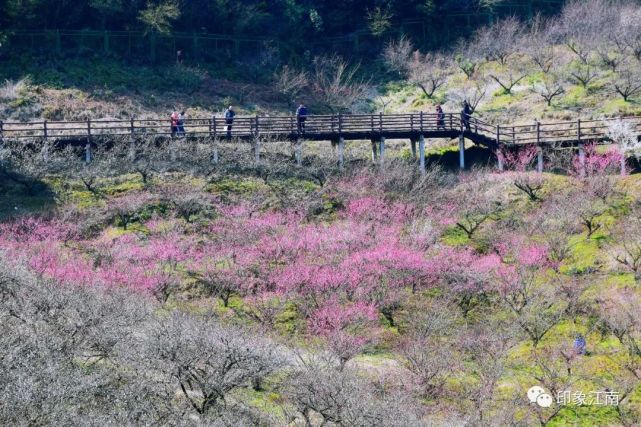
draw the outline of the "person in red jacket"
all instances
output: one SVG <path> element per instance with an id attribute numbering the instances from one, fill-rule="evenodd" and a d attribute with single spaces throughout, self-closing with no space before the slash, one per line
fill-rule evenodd
<path id="1" fill-rule="evenodd" d="M 171 122 L 171 137 L 175 137 L 178 130 L 178 125 L 179 117 L 178 113 L 175 111 L 171 114 L 170 118 Z"/>

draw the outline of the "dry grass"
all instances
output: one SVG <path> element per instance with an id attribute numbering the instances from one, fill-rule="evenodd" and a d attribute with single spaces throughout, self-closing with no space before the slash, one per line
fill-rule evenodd
<path id="1" fill-rule="evenodd" d="M 28 88 L 31 84 L 31 80 L 29 76 L 20 79 L 16 81 L 10 80 L 6 80 L 0 87 L 0 99 L 11 101 L 17 99 L 26 92 Z"/>

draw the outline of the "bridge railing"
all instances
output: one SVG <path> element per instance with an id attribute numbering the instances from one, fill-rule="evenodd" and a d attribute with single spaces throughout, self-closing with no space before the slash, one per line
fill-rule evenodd
<path id="1" fill-rule="evenodd" d="M 357 114 L 309 115 L 305 122 L 305 133 L 339 137 L 343 135 L 368 135 L 416 133 L 444 130 L 454 131 L 460 129 L 460 120 L 456 114 L 447 113 L 439 124 L 437 114 L 415 113 L 407 114 Z M 138 119 L 133 118 L 121 120 L 111 119 L 62 121 L 6 122 L 0 121 L 0 137 L 18 139 L 45 138 L 64 139 L 100 136 L 154 135 L 171 136 L 177 129 L 172 130 L 171 118 L 162 118 Z M 246 116 L 234 118 L 231 130 L 232 137 L 252 137 L 260 135 L 269 135 L 289 137 L 295 136 L 299 132 L 297 118 L 293 116 Z M 229 125 L 225 117 L 215 117 L 208 118 L 187 118 L 182 121 L 185 133 L 191 136 L 204 136 L 219 137 L 226 136 Z M 485 125 L 475 123 L 475 128 L 483 130 Z"/>
<path id="2" fill-rule="evenodd" d="M 603 140 L 607 139 L 609 128 L 612 123 L 620 120 L 628 124 L 633 132 L 637 134 L 641 134 L 641 117 L 633 116 L 628 117 L 614 118 L 608 118 L 596 120 L 587 120 L 565 121 L 546 123 L 536 122 L 530 125 L 507 126 L 501 125 L 498 132 L 501 144 L 535 144 L 540 145 L 563 142 L 575 142 Z"/>

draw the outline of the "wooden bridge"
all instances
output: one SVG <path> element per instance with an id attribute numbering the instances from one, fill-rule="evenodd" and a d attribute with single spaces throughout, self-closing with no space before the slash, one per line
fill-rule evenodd
<path id="1" fill-rule="evenodd" d="M 420 163 L 424 165 L 424 138 L 436 138 L 459 139 L 461 168 L 465 166 L 464 153 L 464 140 L 495 150 L 503 146 L 535 145 L 539 147 L 579 147 L 588 142 L 604 143 L 608 141 L 608 124 L 618 120 L 629 122 L 637 134 L 641 134 L 641 117 L 630 117 L 595 120 L 582 120 L 544 123 L 534 122 L 530 125 L 494 125 L 475 117 L 463 120 L 459 114 L 447 113 L 439 119 L 438 115 L 421 112 L 404 114 L 357 114 L 309 115 L 302 129 L 294 116 L 270 116 L 236 117 L 229 133 L 225 117 L 197 118 L 184 119 L 184 134 L 172 131 L 170 118 L 156 119 L 101 120 L 69 121 L 0 122 L 0 139 L 29 140 L 43 139 L 64 142 L 74 141 L 87 144 L 87 149 L 102 138 L 176 137 L 207 138 L 218 141 L 255 142 L 259 151 L 260 141 L 273 140 L 288 140 L 294 142 L 300 152 L 303 140 L 330 141 L 339 149 L 339 161 L 342 166 L 344 141 L 353 140 L 372 140 L 372 155 L 384 158 L 386 139 L 403 139 L 411 141 L 412 150 L 415 155 L 418 142 Z"/>

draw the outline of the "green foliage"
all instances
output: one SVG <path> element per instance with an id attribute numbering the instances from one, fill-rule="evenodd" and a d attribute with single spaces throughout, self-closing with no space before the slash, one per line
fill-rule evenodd
<path id="1" fill-rule="evenodd" d="M 166 0 L 161 3 L 155 5 L 151 3 L 147 3 L 147 8 L 140 11 L 138 17 L 148 30 L 166 34 L 171 32 L 172 26 L 171 22 L 174 21 L 180 17 L 180 10 L 177 3 L 171 0 Z"/>

